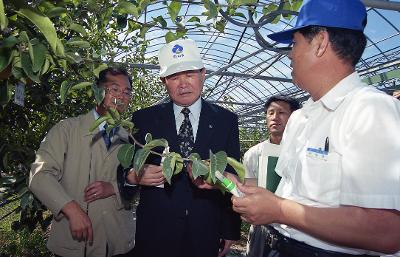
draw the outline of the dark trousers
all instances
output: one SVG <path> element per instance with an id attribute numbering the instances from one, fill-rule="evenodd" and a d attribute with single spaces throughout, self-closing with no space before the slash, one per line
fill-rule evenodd
<path id="1" fill-rule="evenodd" d="M 371 257 L 371 255 L 355 255 L 337 252 L 325 250 L 320 248 L 314 247 L 293 239 L 284 236 L 270 226 L 267 227 L 266 244 L 264 250 L 263 257 L 306 257 L 304 256 L 316 257 Z"/>

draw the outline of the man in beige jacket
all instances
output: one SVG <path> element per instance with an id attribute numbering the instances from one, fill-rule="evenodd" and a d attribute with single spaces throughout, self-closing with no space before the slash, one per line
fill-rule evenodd
<path id="1" fill-rule="evenodd" d="M 117 168 L 119 164 L 117 154 L 120 145 L 128 141 L 128 133 L 122 128 L 110 133 L 111 138 L 105 135 L 105 122 L 90 134 L 89 129 L 97 118 L 104 115 L 110 107 L 116 108 L 119 112 L 124 112 L 128 105 L 132 91 L 130 78 L 125 70 L 114 68 L 109 68 L 100 72 L 96 86 L 105 88 L 105 96 L 101 104 L 97 105 L 95 109 L 85 114 L 64 120 L 55 125 L 48 133 L 36 154 L 36 159 L 31 168 L 29 187 L 42 203 L 47 206 L 54 216 L 47 245 L 50 251 L 59 256 L 70 257 L 85 256 L 114 256 L 128 253 L 134 246 L 135 223 L 132 210 L 126 210 L 121 200 L 117 182 Z"/>

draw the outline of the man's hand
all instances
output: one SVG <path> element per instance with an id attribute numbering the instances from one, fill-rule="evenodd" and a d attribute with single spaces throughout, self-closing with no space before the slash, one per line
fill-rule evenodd
<path id="1" fill-rule="evenodd" d="M 128 183 L 133 184 L 138 184 L 148 186 L 158 186 L 165 183 L 165 178 L 163 174 L 162 173 L 162 167 L 157 165 L 145 164 L 142 171 L 142 174 L 139 178 L 132 168 L 131 170 L 127 176 L 127 179 Z"/>
<path id="2" fill-rule="evenodd" d="M 81 209 L 78 203 L 74 201 L 70 201 L 63 207 L 61 211 L 65 215 L 69 222 L 69 226 L 71 234 L 74 240 L 81 241 L 85 241 L 92 245 L 93 240 L 93 233 L 91 221 L 87 214 Z"/>
<path id="3" fill-rule="evenodd" d="M 250 186 L 244 186 L 240 184 L 237 184 L 239 190 L 243 192 L 246 196 L 240 197 L 232 196 L 233 210 L 240 214 L 242 219 L 247 222 L 253 224 L 268 224 L 278 222 L 281 215 L 281 204 L 283 199 L 278 197 L 269 191 L 263 188 Z"/>
<path id="4" fill-rule="evenodd" d="M 189 175 L 190 179 L 191 177 L 192 182 L 197 188 L 202 189 L 209 189 L 207 190 L 213 189 L 217 189 L 217 187 L 215 187 L 215 185 L 207 183 L 202 177 L 197 177 L 195 180 L 192 173 L 192 163 L 188 163 L 187 167 L 187 171 Z"/>
<path id="5" fill-rule="evenodd" d="M 393 92 L 393 97 L 398 98 L 400 101 L 400 90 L 397 90 Z"/>
<path id="6" fill-rule="evenodd" d="M 84 196 L 86 203 L 90 203 L 96 200 L 106 198 L 115 194 L 114 189 L 111 183 L 102 181 L 95 181 L 87 186 L 84 191 Z"/>
<path id="7" fill-rule="evenodd" d="M 224 242 L 224 246 L 222 250 L 221 248 L 218 254 L 218 257 L 222 257 L 229 253 L 230 250 L 232 245 L 236 242 L 232 240 L 220 239 Z"/>

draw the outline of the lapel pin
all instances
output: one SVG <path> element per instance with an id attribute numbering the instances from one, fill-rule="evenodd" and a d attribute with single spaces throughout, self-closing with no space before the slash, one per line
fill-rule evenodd
<path id="1" fill-rule="evenodd" d="M 212 129 L 213 128 L 212 124 L 209 124 L 209 128 Z"/>

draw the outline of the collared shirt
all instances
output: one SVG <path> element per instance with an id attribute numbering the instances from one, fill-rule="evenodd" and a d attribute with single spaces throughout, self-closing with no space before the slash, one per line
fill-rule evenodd
<path id="1" fill-rule="evenodd" d="M 362 83 L 357 73 L 353 73 L 342 80 L 318 101 L 308 100 L 303 108 L 293 113 L 290 118 L 283 136 L 281 154 L 276 168 L 277 172 L 282 178 L 277 190 L 276 194 L 284 198 L 293 200 L 302 204 L 315 207 L 336 207 L 347 205 L 369 208 L 392 209 L 400 210 L 400 101 L 388 95 Z M 288 226 L 275 224 L 275 228 L 284 235 L 306 243 L 313 246 L 334 251 L 356 254 L 369 253 L 363 250 L 337 246 L 312 237 Z"/>
<path id="2" fill-rule="evenodd" d="M 256 145 L 255 145 L 248 149 L 244 155 L 243 160 L 243 164 L 245 168 L 245 178 L 257 178 L 259 177 L 260 161 L 260 157 L 265 156 L 279 156 L 281 148 L 281 145 L 271 143 L 269 138 L 268 139 Z"/>
<path id="3" fill-rule="evenodd" d="M 200 115 L 202 106 L 201 99 L 200 97 L 198 100 L 191 105 L 187 107 L 190 111 L 189 118 L 192 126 L 194 139 L 196 141 L 197 132 L 198 128 Z M 178 134 L 179 133 L 179 129 L 184 119 L 184 115 L 180 111 L 185 107 L 179 106 L 174 103 L 173 107 L 175 118 L 177 133 Z"/>
<path id="4" fill-rule="evenodd" d="M 98 127 L 100 131 L 105 130 L 104 125 L 105 127 L 106 122 L 104 120 Z M 100 118 L 100 116 L 97 112 L 96 109 L 93 109 L 93 113 L 96 121 L 98 118 Z"/>

